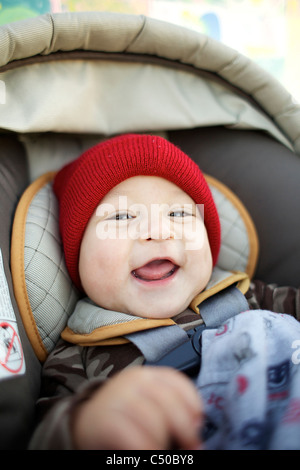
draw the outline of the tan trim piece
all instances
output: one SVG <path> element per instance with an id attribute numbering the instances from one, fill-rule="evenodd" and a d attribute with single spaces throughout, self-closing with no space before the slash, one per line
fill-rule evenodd
<path id="1" fill-rule="evenodd" d="M 97 328 L 89 334 L 75 334 L 68 326 L 64 329 L 61 335 L 62 338 L 67 341 L 74 344 L 78 344 L 82 346 L 110 345 L 123 344 L 129 341 L 123 337 L 128 334 L 159 327 L 173 325 L 176 323 L 170 318 L 165 319 L 139 319 L 129 322 Z"/>
<path id="2" fill-rule="evenodd" d="M 215 187 L 226 196 L 226 197 L 235 207 L 238 211 L 241 217 L 245 224 L 247 230 L 249 241 L 249 253 L 248 264 L 245 271 L 251 279 L 256 268 L 259 252 L 259 241 L 256 229 L 253 221 L 249 213 L 242 202 L 240 200 L 229 188 L 218 180 L 211 176 L 205 174 L 205 177 L 208 183 Z"/>
<path id="3" fill-rule="evenodd" d="M 221 291 L 232 285 L 236 284 L 238 289 L 244 294 L 246 293 L 249 287 L 250 283 L 250 279 L 246 273 L 238 272 L 232 272 L 232 274 L 215 285 L 209 289 L 203 291 L 194 298 L 189 307 L 195 311 L 195 312 L 199 314 L 199 306 L 203 301 Z"/>
<path id="4" fill-rule="evenodd" d="M 237 283 L 237 287 L 244 295 L 249 290 L 250 284 L 250 280 L 247 276 L 247 278 L 242 279 Z"/>
<path id="5" fill-rule="evenodd" d="M 26 222 L 28 210 L 31 203 L 37 192 L 46 184 L 53 179 L 55 172 L 49 172 L 39 178 L 30 185 L 25 191 L 21 197 L 18 205 L 16 211 L 13 224 L 11 244 L 11 269 L 14 292 L 17 303 L 22 319 L 27 335 L 36 354 L 39 360 L 43 362 L 46 358 L 48 354 L 39 333 L 32 311 L 28 295 L 25 277 L 24 258 L 24 250 Z"/>

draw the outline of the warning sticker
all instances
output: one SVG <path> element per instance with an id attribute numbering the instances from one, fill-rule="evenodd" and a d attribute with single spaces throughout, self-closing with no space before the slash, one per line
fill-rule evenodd
<path id="1" fill-rule="evenodd" d="M 15 374 L 20 372 L 22 368 L 23 364 L 23 353 L 21 345 L 20 340 L 16 331 L 13 326 L 3 321 L 0 325 L 0 363 L 7 371 Z"/>
<path id="2" fill-rule="evenodd" d="M 4 270 L 3 263 L 2 253 L 0 248 L 0 379 L 11 377 L 11 376 L 25 373 L 25 364 L 22 346 L 18 330 L 17 323 L 10 297 L 9 290 Z"/>

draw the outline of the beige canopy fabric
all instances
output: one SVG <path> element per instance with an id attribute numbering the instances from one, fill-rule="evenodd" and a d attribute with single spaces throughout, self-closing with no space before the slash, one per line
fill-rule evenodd
<path id="1" fill-rule="evenodd" d="M 152 68 L 158 69 L 156 60 L 163 60 L 159 67 L 164 69 L 165 76 L 156 77 L 157 83 L 162 85 L 169 74 L 168 70 L 183 67 L 181 74 L 186 74 L 191 85 L 190 73 L 200 73 L 203 81 L 208 73 L 208 80 L 219 79 L 216 97 L 223 96 L 227 88 L 235 107 L 233 113 L 237 116 L 240 109 L 242 113 L 245 103 L 262 116 L 262 120 L 267 119 L 271 128 L 270 132 L 282 141 L 287 139 L 296 153 L 300 153 L 300 108 L 281 84 L 268 73 L 238 52 L 202 34 L 174 25 L 142 16 L 96 12 L 70 13 L 49 14 L 32 19 L 10 24 L 0 27 L 0 78 L 6 85 L 7 99 L 5 104 L 0 107 L 0 126 L 14 131 L 11 125 L 5 126 L 5 121 L 15 117 L 15 113 L 10 116 L 11 109 L 9 99 L 13 95 L 21 110 L 25 95 L 35 111 L 40 106 L 30 96 L 31 90 L 34 94 L 36 79 L 47 76 L 50 83 L 49 70 L 40 59 L 56 61 L 51 70 L 57 69 L 57 60 L 71 60 L 73 52 L 110 54 L 109 61 L 113 55 L 120 61 L 122 57 L 132 60 L 136 58 L 156 63 Z M 28 73 L 29 64 L 35 64 L 37 75 L 29 77 L 31 88 L 22 89 L 21 85 L 23 78 L 16 79 L 17 68 L 21 66 Z M 242 124 L 244 128 L 252 128 L 252 122 L 238 116 L 238 120 L 225 120 L 223 124 L 231 126 Z M 196 117 L 183 124 L 181 120 L 170 125 L 174 128 L 203 125 Z M 16 131 L 27 132 L 50 130 L 58 130 L 51 127 L 43 129 L 26 127 L 23 123 Z M 118 132 L 124 129 L 107 127 L 89 130 L 91 132 Z M 94 57 L 90 57 L 86 63 L 90 64 L 88 75 L 93 68 Z M 187 89 L 180 82 L 181 97 L 185 97 Z M 188 107 L 193 90 L 189 87 Z M 10 83 L 14 84 L 14 93 L 10 93 Z M 242 92 L 244 97 L 235 94 L 235 89 Z M 66 84 L 62 94 L 67 95 L 68 88 Z M 206 106 L 197 113 L 205 114 Z M 64 131 L 79 131 L 73 127 Z M 221 120 L 215 119 L 215 124 L 222 124 Z M 265 123 L 256 127 L 265 129 Z M 76 57 L 77 64 L 84 60 Z M 41 116 L 37 114 L 37 121 L 41 122 Z M 222 100 L 219 107 L 225 109 Z M 28 107 L 31 113 L 29 121 L 32 118 L 32 109 Z M 92 81 L 96 82 L 93 72 Z M 74 93 L 79 90 L 75 86 Z M 162 122 L 158 128 L 163 128 Z M 63 114 L 62 121 L 66 122 Z M 59 94 L 56 99 L 59 103 Z M 31 68 L 30 74 L 35 70 Z"/>

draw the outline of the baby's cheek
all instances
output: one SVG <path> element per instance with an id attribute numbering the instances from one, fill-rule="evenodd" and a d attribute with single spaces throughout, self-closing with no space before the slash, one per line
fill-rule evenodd
<path id="1" fill-rule="evenodd" d="M 195 288 L 196 291 L 198 289 L 203 290 L 206 286 L 211 277 L 213 268 L 211 255 L 210 250 L 207 250 L 199 252 L 194 252 L 192 256 L 190 273 L 191 283 Z"/>

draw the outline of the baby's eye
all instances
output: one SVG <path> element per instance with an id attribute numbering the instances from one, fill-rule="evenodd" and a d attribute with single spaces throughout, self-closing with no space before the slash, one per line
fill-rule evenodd
<path id="1" fill-rule="evenodd" d="M 193 215 L 189 212 L 183 209 L 176 209 L 178 210 L 174 210 L 169 213 L 170 216 L 173 217 L 184 217 L 191 216 Z"/>
<path id="2" fill-rule="evenodd" d="M 114 214 L 109 218 L 112 220 L 125 220 L 134 218 L 134 216 L 128 212 L 118 212 Z"/>

